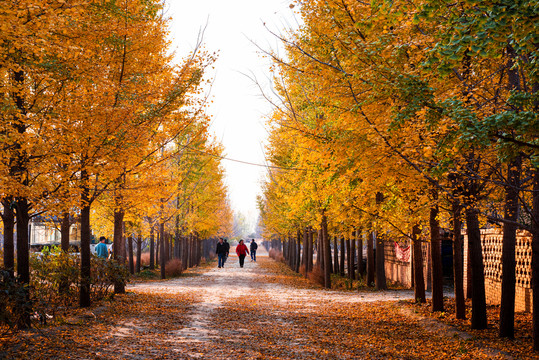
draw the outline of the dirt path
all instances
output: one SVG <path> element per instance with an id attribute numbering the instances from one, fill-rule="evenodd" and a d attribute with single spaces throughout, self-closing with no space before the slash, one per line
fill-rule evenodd
<path id="1" fill-rule="evenodd" d="M 213 268 L 196 276 L 161 282 L 138 284 L 128 287 L 129 291 L 144 294 L 164 294 L 181 297 L 189 295 L 195 296 L 194 303 L 186 313 L 181 328 L 169 330 L 165 339 L 155 339 L 156 343 L 165 341 L 174 351 L 175 355 L 170 357 L 190 359 L 198 358 L 211 359 L 322 359 L 405 358 L 467 358 L 466 353 L 474 358 L 483 357 L 483 353 L 474 349 L 467 339 L 447 339 L 442 330 L 434 328 L 431 332 L 413 316 L 404 317 L 395 307 L 395 300 L 413 299 L 413 292 L 408 290 L 379 292 L 344 292 L 315 289 L 297 289 L 275 281 L 275 276 L 259 264 L 271 261 L 264 252 L 260 251 L 258 264 L 247 260 L 244 268 L 239 267 L 237 257 L 231 256 L 223 269 Z"/>
<path id="2" fill-rule="evenodd" d="M 258 262 L 252 262 L 246 257 L 245 268 L 240 268 L 238 258 L 231 254 L 224 268 L 220 269 L 216 267 L 196 276 L 168 281 L 136 284 L 128 287 L 128 291 L 139 293 L 178 295 L 191 295 L 196 294 L 196 306 L 192 307 L 185 317 L 187 321 L 182 328 L 173 332 L 177 337 L 173 340 L 179 344 L 196 344 L 196 348 L 191 347 L 184 355 L 190 357 L 206 357 L 207 353 L 200 351 L 203 348 L 211 351 L 223 336 L 227 336 L 228 340 L 233 341 L 234 337 L 238 337 L 249 332 L 249 321 L 245 324 L 238 324 L 235 335 L 224 332 L 219 319 L 227 317 L 220 314 L 224 308 L 233 304 L 244 304 L 249 307 L 267 307 L 288 309 L 292 307 L 301 307 L 304 312 L 317 312 L 320 304 L 350 304 L 383 301 L 393 301 L 405 299 L 413 299 L 413 291 L 405 290 L 401 291 L 367 292 L 360 293 L 302 289 L 298 289 L 273 282 L 267 282 L 268 278 L 273 275 L 260 266 L 259 262 L 269 261 L 266 250 L 262 249 L 258 253 Z M 282 324 L 283 320 L 278 311 L 266 320 L 269 327 L 275 321 Z"/>

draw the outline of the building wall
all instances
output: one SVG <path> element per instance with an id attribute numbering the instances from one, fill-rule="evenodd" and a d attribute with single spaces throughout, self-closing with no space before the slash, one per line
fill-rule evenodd
<path id="1" fill-rule="evenodd" d="M 394 241 L 385 241 L 384 244 L 385 266 L 386 278 L 392 282 L 400 284 L 410 288 L 413 287 L 413 278 L 412 264 L 413 258 L 412 251 L 410 248 L 410 255 L 407 261 L 399 260 L 397 257 Z M 430 266 L 430 243 L 425 242 L 422 244 L 423 254 L 423 269 L 426 289 L 430 289 L 430 281 L 431 277 Z M 411 241 L 408 240 L 398 241 L 399 247 L 404 248 L 410 245 Z"/>
<path id="2" fill-rule="evenodd" d="M 30 226 L 30 246 L 44 246 L 59 245 L 61 237 L 60 230 L 51 223 L 35 221 L 31 221 Z M 70 244 L 75 245 L 80 243 L 80 225 L 77 223 L 71 225 L 70 230 Z"/>
<path id="3" fill-rule="evenodd" d="M 486 229 L 481 231 L 481 243 L 482 247 L 485 279 L 486 304 L 499 305 L 501 301 L 502 253 L 502 242 L 503 234 L 501 230 L 497 229 Z M 522 312 L 530 312 L 532 302 L 531 279 L 531 235 L 526 232 L 517 232 L 516 253 L 516 264 L 515 311 Z M 469 271 L 467 235 L 464 234 L 464 280 L 465 294 L 467 291 L 467 282 Z"/>

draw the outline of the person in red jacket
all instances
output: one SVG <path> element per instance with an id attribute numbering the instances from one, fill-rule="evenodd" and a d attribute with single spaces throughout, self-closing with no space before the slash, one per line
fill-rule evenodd
<path id="1" fill-rule="evenodd" d="M 248 253 L 249 255 L 249 251 L 246 245 L 244 243 L 242 238 L 239 243 L 236 247 L 236 252 L 239 258 L 239 261 L 240 267 L 243 267 L 245 258 Z"/>

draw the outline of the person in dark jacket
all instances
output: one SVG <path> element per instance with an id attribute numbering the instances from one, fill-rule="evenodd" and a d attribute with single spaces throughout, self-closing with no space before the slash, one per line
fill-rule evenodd
<path id="1" fill-rule="evenodd" d="M 241 268 L 244 264 L 244 260 L 247 254 L 249 254 L 249 251 L 247 247 L 241 239 L 239 243 L 236 247 L 236 252 L 239 258 L 239 262 Z"/>
<path id="2" fill-rule="evenodd" d="M 227 260 L 229 255 L 230 245 L 227 240 L 228 239 L 224 239 L 224 243 L 226 247 L 226 256 L 225 256 L 223 264 L 226 263 Z"/>
<path id="3" fill-rule="evenodd" d="M 218 268 L 220 268 L 224 267 L 224 265 L 228 251 L 227 245 L 224 243 L 223 238 L 219 238 L 216 249 L 216 253 L 218 257 Z"/>
<path id="4" fill-rule="evenodd" d="M 256 253 L 258 246 L 254 239 L 252 239 L 250 245 L 250 251 L 251 261 L 255 261 L 256 263 Z"/>

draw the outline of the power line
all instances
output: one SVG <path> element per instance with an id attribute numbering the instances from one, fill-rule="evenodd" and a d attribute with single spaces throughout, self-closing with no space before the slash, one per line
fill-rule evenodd
<path id="1" fill-rule="evenodd" d="M 314 171 L 313 169 L 299 168 L 284 167 L 273 165 L 262 164 L 256 163 L 240 160 L 230 158 L 223 156 L 210 153 L 202 150 L 196 149 L 190 147 L 185 145 L 184 147 L 197 152 L 210 156 L 224 160 L 235 162 L 247 165 L 254 166 L 262 167 L 270 169 L 274 169 L 290 171 Z"/>

